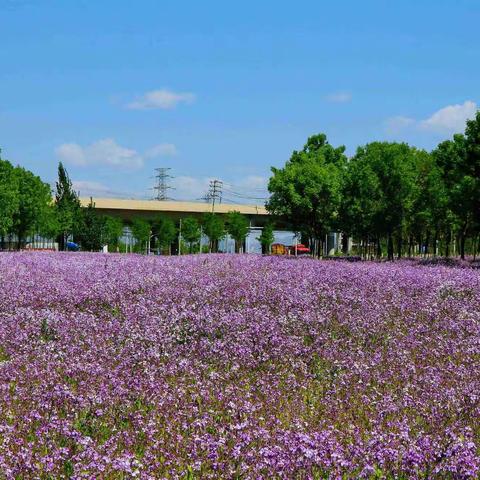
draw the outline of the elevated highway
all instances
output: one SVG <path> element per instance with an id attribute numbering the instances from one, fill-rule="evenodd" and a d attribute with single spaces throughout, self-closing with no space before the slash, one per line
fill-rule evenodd
<path id="1" fill-rule="evenodd" d="M 176 222 L 181 219 L 187 217 L 194 217 L 199 218 L 204 214 L 212 211 L 212 205 L 204 202 L 172 201 L 144 200 L 117 199 L 115 198 L 97 198 L 93 197 L 92 199 L 97 210 L 100 213 L 121 218 L 124 222 L 129 223 L 135 218 L 142 218 L 148 220 L 152 220 L 161 215 L 169 216 Z M 263 227 L 267 221 L 269 214 L 263 205 L 249 205 L 237 204 L 215 203 L 215 214 L 224 215 L 232 211 L 238 211 L 248 218 L 252 227 Z M 90 202 L 90 198 L 80 198 L 82 206 L 87 206 Z"/>

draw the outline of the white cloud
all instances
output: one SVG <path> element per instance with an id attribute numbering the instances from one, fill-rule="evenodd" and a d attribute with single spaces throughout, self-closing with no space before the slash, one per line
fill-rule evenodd
<path id="1" fill-rule="evenodd" d="M 415 124 L 415 120 L 411 118 L 403 116 L 395 116 L 387 119 L 386 124 L 386 128 L 387 132 L 391 134 L 395 134 L 399 133 L 406 128 L 411 126 Z"/>
<path id="2" fill-rule="evenodd" d="M 83 148 L 79 145 L 75 143 L 66 143 L 59 146 L 55 149 L 55 153 L 57 157 L 61 160 L 73 165 L 80 166 L 84 166 L 88 163 L 86 158 L 84 152 Z"/>
<path id="3" fill-rule="evenodd" d="M 349 92 L 336 92 L 330 94 L 326 96 L 326 100 L 333 103 L 346 103 L 351 101 L 352 99 L 352 94 Z"/>
<path id="4" fill-rule="evenodd" d="M 429 118 L 422 120 L 418 120 L 403 116 L 397 116 L 389 118 L 385 123 L 386 131 L 391 134 L 395 135 L 407 129 L 413 129 L 423 131 L 429 131 L 439 133 L 456 133 L 463 132 L 465 128 L 467 120 L 474 117 L 478 108 L 477 104 L 471 100 L 467 100 L 462 104 L 449 105 L 440 109 L 432 114 Z"/>
<path id="5" fill-rule="evenodd" d="M 73 180 L 72 183 L 73 189 L 78 192 L 81 197 L 85 197 L 102 198 L 108 197 L 119 198 L 134 198 L 139 197 L 140 194 L 124 190 L 114 190 L 110 187 L 106 185 L 96 181 L 82 180 Z"/>
<path id="6" fill-rule="evenodd" d="M 55 149 L 55 153 L 60 160 L 70 164 L 78 166 L 101 165 L 130 169 L 139 168 L 143 166 L 143 158 L 139 153 L 132 149 L 126 148 L 119 145 L 111 138 L 107 138 L 95 142 L 88 146 L 83 147 L 75 143 L 66 143 L 59 146 Z"/>
<path id="7" fill-rule="evenodd" d="M 249 175 L 242 179 L 238 180 L 237 185 L 247 190 L 252 190 L 256 191 L 263 190 L 267 191 L 268 178 L 263 176 L 255 175 Z"/>
<path id="8" fill-rule="evenodd" d="M 477 106 L 475 102 L 468 100 L 461 104 L 449 105 L 439 110 L 433 114 L 427 119 L 420 122 L 420 127 L 424 129 L 440 132 L 449 132 L 456 133 L 464 131 L 465 127 L 466 121 L 474 117 L 477 110 Z"/>
<path id="9" fill-rule="evenodd" d="M 191 104 L 195 99 L 195 94 L 188 92 L 175 92 L 165 89 L 161 89 L 148 92 L 138 98 L 134 101 L 126 105 L 127 109 L 140 110 L 163 109 L 173 109 L 180 103 Z"/>
<path id="10" fill-rule="evenodd" d="M 178 176 L 172 179 L 171 184 L 175 189 L 170 195 L 180 200 L 184 199 L 189 200 L 199 200 L 208 192 L 211 178 L 200 178 L 188 176 Z"/>
<path id="11" fill-rule="evenodd" d="M 149 149 L 145 153 L 145 157 L 148 158 L 165 157 L 172 156 L 176 156 L 178 152 L 176 146 L 170 143 L 164 143 L 156 145 Z"/>

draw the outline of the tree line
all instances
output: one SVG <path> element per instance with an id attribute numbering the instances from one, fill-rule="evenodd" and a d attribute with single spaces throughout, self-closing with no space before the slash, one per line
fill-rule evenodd
<path id="1" fill-rule="evenodd" d="M 134 219 L 131 224 L 131 232 L 137 243 L 137 249 L 144 250 L 149 249 L 155 249 L 164 253 L 171 253 L 173 245 L 177 253 L 197 253 L 201 251 L 205 253 L 213 253 L 218 252 L 219 243 L 228 234 L 234 241 L 236 254 L 241 252 L 250 230 L 248 218 L 237 211 L 232 211 L 223 216 L 212 213 L 204 213 L 200 219 L 192 217 L 183 218 L 177 224 L 170 217 L 160 216 L 151 221 L 139 218 Z M 262 246 L 262 252 L 267 253 L 274 237 L 272 224 L 267 224 L 258 238 Z M 208 240 L 208 244 L 200 248 L 200 241 L 203 234 Z"/>
<path id="2" fill-rule="evenodd" d="M 9 161 L 0 159 L 0 249 L 11 248 L 21 249 L 25 247 L 28 238 L 38 235 L 48 239 L 56 239 L 60 250 L 65 250 L 69 239 L 79 241 L 86 250 L 97 250 L 122 235 L 123 225 L 119 219 L 98 215 L 93 204 L 83 209 L 77 194 L 73 189 L 72 184 L 63 165 L 59 164 L 55 198 L 52 198 L 52 190 L 49 184 L 42 181 L 40 177 L 19 166 L 13 166 Z"/>
<path id="3" fill-rule="evenodd" d="M 480 111 L 474 119 L 467 121 L 464 134 L 455 134 L 452 139 L 441 142 L 431 153 L 404 143 L 390 142 L 373 142 L 359 148 L 351 158 L 346 157 L 344 146 L 334 147 L 329 144 L 325 135 L 321 134 L 310 137 L 301 151 L 294 151 L 283 168 L 273 168 L 268 187 L 271 194 L 266 207 L 270 212 L 285 219 L 292 229 L 299 232 L 315 253 L 322 255 L 325 237 L 330 231 L 342 232 L 344 241 L 343 250 L 347 251 L 347 238 L 353 238 L 359 253 L 366 257 L 386 257 L 390 259 L 418 254 L 450 256 L 455 247 L 462 258 L 467 254 L 475 255 L 479 248 L 480 218 Z"/>
<path id="4" fill-rule="evenodd" d="M 123 251 L 125 236 L 125 225 L 120 218 L 99 214 L 93 201 L 83 207 L 64 166 L 61 162 L 58 167 L 58 177 L 53 198 L 51 187 L 31 172 L 21 167 L 14 167 L 9 161 L 0 159 L 0 249 L 12 248 L 19 249 L 24 248 L 28 238 L 37 235 L 56 240 L 59 250 L 68 250 L 69 242 L 78 243 L 84 251 L 98 251 L 107 245 L 111 251 Z M 205 213 L 200 220 L 189 216 L 177 223 L 168 216 L 159 216 L 152 220 L 135 217 L 128 227 L 135 243 L 131 246 L 133 251 L 142 252 L 152 249 L 166 253 L 172 253 L 172 248 L 178 253 L 193 253 L 200 250 L 200 240 L 202 235 L 208 238 L 208 245 L 204 249 L 209 252 L 217 252 L 219 242 L 228 234 L 234 240 L 236 253 L 241 251 L 249 231 L 249 220 L 237 211 L 231 211 L 224 217 L 211 213 Z M 273 241 L 273 225 L 267 225 L 259 238 L 264 251 L 268 251 L 270 245 Z"/>
<path id="5" fill-rule="evenodd" d="M 430 152 L 397 142 L 375 142 L 359 147 L 351 159 L 346 156 L 344 146 L 333 147 L 323 133 L 310 137 L 301 151 L 294 151 L 283 168 L 273 168 L 268 188 L 271 195 L 266 205 L 274 222 L 277 218 L 302 235 L 302 243 L 307 243 L 315 255 L 322 255 L 326 235 L 330 232 L 342 232 L 344 254 L 349 250 L 348 239 L 353 239 L 358 253 L 366 257 L 397 257 L 416 255 L 451 255 L 455 249 L 463 259 L 468 254 L 476 254 L 480 246 L 480 111 L 474 119 L 467 121 L 465 132 L 441 143 Z M 4 250 L 7 239 L 14 238 L 15 248 L 23 248 L 28 237 L 37 234 L 57 240 L 60 250 L 66 249 L 69 239 L 79 243 L 83 250 L 97 251 L 107 244 L 114 251 L 119 249 L 124 233 L 124 225 L 120 219 L 98 214 L 92 201 L 83 208 L 64 167 L 60 162 L 54 198 L 50 186 L 31 172 L 0 158 L 0 248 Z M 248 219 L 238 212 L 230 212 L 225 217 L 207 213 L 200 219 L 190 217 L 176 223 L 169 217 L 160 216 L 152 220 L 137 218 L 131 222 L 130 228 L 137 250 L 152 248 L 170 252 L 175 245 L 183 252 L 198 251 L 202 233 L 209 241 L 206 251 L 217 252 L 219 241 L 228 234 L 234 239 L 237 253 L 241 250 L 249 231 Z M 273 224 L 268 224 L 259 237 L 263 252 L 267 253 L 273 241 Z"/>

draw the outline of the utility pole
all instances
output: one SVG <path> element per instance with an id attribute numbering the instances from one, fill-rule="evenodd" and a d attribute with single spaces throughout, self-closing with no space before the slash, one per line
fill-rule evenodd
<path id="1" fill-rule="evenodd" d="M 221 199 L 222 193 L 223 182 L 217 179 L 210 181 L 210 187 L 209 191 L 207 195 L 212 201 L 212 213 L 214 213 L 215 203 L 215 202 L 218 198 L 220 204 L 221 203 Z"/>
<path id="2" fill-rule="evenodd" d="M 156 183 L 153 189 L 155 191 L 154 198 L 155 200 L 162 201 L 168 200 L 170 199 L 167 194 L 168 190 L 173 189 L 168 183 L 168 180 L 174 178 L 168 173 L 171 168 L 160 167 L 155 169 L 156 174 L 155 175 Z"/>

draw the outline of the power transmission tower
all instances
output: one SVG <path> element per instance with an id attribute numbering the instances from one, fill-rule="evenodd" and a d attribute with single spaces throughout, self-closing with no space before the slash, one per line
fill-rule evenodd
<path id="1" fill-rule="evenodd" d="M 154 199 L 160 201 L 164 201 L 170 199 L 167 194 L 167 191 L 174 188 L 168 185 L 168 180 L 174 178 L 167 172 L 172 169 L 163 167 L 161 168 L 156 168 L 155 170 L 156 174 L 154 178 L 156 179 L 156 183 L 153 189 L 155 192 Z"/>
<path id="2" fill-rule="evenodd" d="M 212 202 L 212 213 L 214 213 L 215 203 L 216 200 L 218 199 L 221 204 L 222 192 L 223 182 L 219 180 L 215 179 L 210 181 L 210 187 L 209 191 L 207 195 Z"/>

